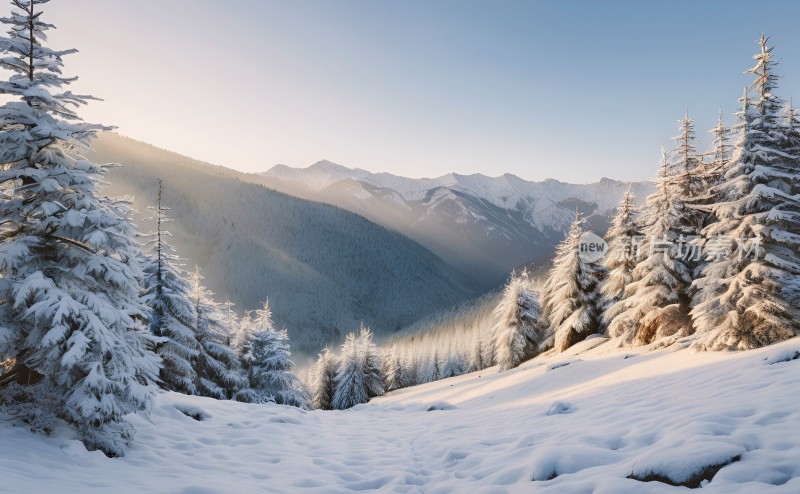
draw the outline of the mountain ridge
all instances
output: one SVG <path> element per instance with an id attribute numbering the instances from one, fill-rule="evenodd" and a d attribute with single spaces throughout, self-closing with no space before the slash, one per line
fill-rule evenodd
<path id="1" fill-rule="evenodd" d="M 279 165 L 253 176 L 272 187 L 290 194 L 335 205 L 364 216 L 381 225 L 396 230 L 420 243 L 457 268 L 478 278 L 484 290 L 491 290 L 504 281 L 509 271 L 524 265 L 540 270 L 549 263 L 552 252 L 567 230 L 577 210 L 586 217 L 590 228 L 601 235 L 607 230 L 611 217 L 624 193 L 631 189 L 640 201 L 653 190 L 650 182 L 625 182 L 605 177 L 590 184 L 572 184 L 554 179 L 529 181 L 510 173 L 492 177 L 479 173 L 467 175 L 452 173 L 433 178 L 408 178 L 385 172 L 374 173 L 322 160 L 302 169 Z"/>

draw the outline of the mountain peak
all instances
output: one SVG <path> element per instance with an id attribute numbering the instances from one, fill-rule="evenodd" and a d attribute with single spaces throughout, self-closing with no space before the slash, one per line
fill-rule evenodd
<path id="1" fill-rule="evenodd" d="M 355 170 L 338 164 L 328 160 L 324 159 L 313 164 L 306 168 L 307 170 L 320 171 L 335 172 L 339 173 L 354 172 Z"/>

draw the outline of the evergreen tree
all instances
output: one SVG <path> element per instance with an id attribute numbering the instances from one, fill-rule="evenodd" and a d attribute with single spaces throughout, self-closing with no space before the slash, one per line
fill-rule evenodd
<path id="1" fill-rule="evenodd" d="M 415 355 L 403 360 L 403 379 L 404 387 L 408 387 L 422 384 L 421 375 L 421 365 L 419 359 Z"/>
<path id="2" fill-rule="evenodd" d="M 800 170 L 800 115 L 791 102 L 785 109 L 783 124 L 785 128 L 784 132 L 785 136 L 782 147 L 788 156 L 786 162 L 779 166 L 787 172 L 793 175 L 792 188 L 793 195 L 800 194 L 800 176 L 798 176 L 798 170 Z"/>
<path id="3" fill-rule="evenodd" d="M 237 337 L 237 333 L 240 326 L 236 313 L 233 309 L 234 304 L 228 296 L 224 305 L 225 321 L 223 328 L 224 333 L 223 335 L 222 342 L 227 346 L 231 348 L 235 348 L 235 341 Z"/>
<path id="4" fill-rule="evenodd" d="M 637 220 L 637 212 L 633 194 L 629 191 L 624 195 L 608 232 L 608 248 L 604 261 L 604 265 L 608 274 L 601 286 L 600 291 L 604 308 L 608 307 L 622 299 L 625 289 L 633 280 L 633 271 L 637 263 L 637 258 L 640 254 L 639 250 L 639 243 L 643 236 L 640 226 Z M 609 320 L 605 319 L 607 325 Z"/>
<path id="5" fill-rule="evenodd" d="M 551 269 L 543 291 L 544 314 L 550 325 L 545 345 L 553 343 L 557 352 L 561 352 L 590 335 L 600 330 L 600 304 L 598 286 L 602 278 L 602 270 L 598 265 L 583 260 L 579 252 L 581 235 L 584 233 L 583 222 L 577 215 L 564 241 L 557 248 L 553 268 Z"/>
<path id="6" fill-rule="evenodd" d="M 496 360 L 494 340 L 494 332 L 490 330 L 480 332 L 479 338 L 481 353 L 480 359 L 483 369 L 496 365 Z"/>
<path id="7" fill-rule="evenodd" d="M 655 182 L 656 191 L 647 197 L 642 216 L 645 237 L 644 258 L 638 262 L 632 273 L 633 279 L 626 287 L 622 298 L 607 309 L 604 316 L 608 322 L 608 332 L 611 337 L 620 338 L 621 343 L 627 345 L 641 345 L 650 343 L 656 339 L 683 331 L 687 334 L 691 329 L 691 323 L 688 317 L 688 288 L 691 282 L 690 270 L 677 254 L 677 242 L 680 236 L 680 221 L 683 209 L 675 205 L 680 202 L 671 193 L 677 189 L 671 185 L 672 178 L 669 174 L 666 154 L 662 153 L 662 168 Z"/>
<path id="8" fill-rule="evenodd" d="M 708 167 L 706 167 L 709 171 L 701 175 L 703 186 L 706 189 L 718 185 L 723 168 L 730 158 L 731 152 L 731 147 L 729 143 L 731 130 L 724 125 L 722 109 L 720 108 L 717 125 L 708 132 L 713 135 L 713 139 L 712 143 L 713 147 L 711 154 L 712 158 Z"/>
<path id="9" fill-rule="evenodd" d="M 248 327 L 242 350 L 242 362 L 247 372 L 250 387 L 237 393 L 236 398 L 241 401 L 260 403 L 273 402 L 279 404 L 303 407 L 308 407 L 309 398 L 303 384 L 291 371 L 294 367 L 289 349 L 287 331 L 275 329 L 269 305 L 266 301 L 263 307 L 255 312 L 256 317 L 248 321 Z"/>
<path id="10" fill-rule="evenodd" d="M 540 310 L 538 296 L 532 288 L 527 270 L 520 273 L 513 273 L 504 290 L 503 294 L 494 314 L 496 320 L 493 338 L 496 358 L 501 372 L 514 368 L 524 361 L 535 356 L 545 339 L 539 326 Z"/>
<path id="11" fill-rule="evenodd" d="M 386 390 L 387 392 L 399 389 L 404 387 L 403 378 L 403 372 L 402 363 L 396 352 L 396 349 L 392 348 L 383 354 L 384 374 L 384 379 Z"/>
<path id="12" fill-rule="evenodd" d="M 440 361 L 438 349 L 435 349 L 433 353 L 429 358 L 422 369 L 419 377 L 420 383 L 428 383 L 436 381 L 440 379 Z"/>
<path id="13" fill-rule="evenodd" d="M 335 388 L 338 360 L 334 354 L 326 347 L 321 354 L 319 354 L 318 359 L 311 371 L 310 388 L 312 400 L 311 404 L 315 409 L 322 410 L 331 410 Z"/>
<path id="14" fill-rule="evenodd" d="M 694 284 L 697 292 L 694 296 L 692 314 L 698 335 L 694 348 L 715 350 L 756 348 L 800 335 L 800 321 L 798 311 L 800 238 L 798 224 L 800 209 L 794 190 L 796 177 L 796 157 L 788 154 L 784 146 L 787 141 L 785 120 L 781 116 L 781 100 L 773 93 L 777 86 L 772 48 L 767 46 L 768 38 L 763 35 L 758 42 L 762 50 L 755 55 L 756 65 L 746 73 L 756 76 L 752 86 L 756 99 L 751 106 L 745 93 L 739 137 L 730 160 L 724 168 L 721 183 L 715 188 L 720 201 L 712 206 L 716 222 L 709 225 L 702 231 L 708 243 L 716 242 L 720 254 L 711 258 Z"/>
<path id="15" fill-rule="evenodd" d="M 227 321 L 219 305 L 213 299 L 213 293 L 203 286 L 199 267 L 190 278 L 191 296 L 196 318 L 194 327 L 200 350 L 196 365 L 196 371 L 198 379 L 197 388 L 199 394 L 219 399 L 231 399 L 240 389 L 245 388 L 248 384 L 243 372 L 239 358 L 233 350 L 224 342 L 228 337 Z"/>
<path id="16" fill-rule="evenodd" d="M 143 301 L 150 309 L 150 330 L 158 339 L 156 351 L 163 361 L 161 379 L 164 388 L 187 394 L 197 394 L 198 377 L 195 369 L 201 350 L 196 336 L 194 327 L 197 317 L 191 298 L 191 288 L 181 267 L 181 260 L 166 239 L 172 235 L 165 229 L 165 225 L 172 220 L 167 216 L 169 208 L 163 205 L 163 182 L 158 180 L 158 201 L 156 206 L 147 207 L 154 215 L 145 219 L 156 223 L 156 232 L 149 234 L 144 246 L 149 255 L 144 260 L 144 288 Z"/>
<path id="17" fill-rule="evenodd" d="M 485 368 L 483 357 L 482 339 L 480 333 L 475 333 L 475 337 L 473 338 L 472 351 L 470 354 L 469 359 L 467 372 L 474 372 Z"/>
<path id="18" fill-rule="evenodd" d="M 465 372 L 465 365 L 461 354 L 456 350 L 452 344 L 451 344 L 442 362 L 440 379 L 445 379 L 461 375 Z"/>
<path id="19" fill-rule="evenodd" d="M 706 215 L 700 210 L 691 206 L 703 195 L 702 166 L 702 159 L 697 153 L 695 142 L 695 129 L 693 120 L 688 117 L 688 110 L 684 119 L 680 121 L 679 135 L 673 138 L 676 143 L 676 148 L 670 154 L 672 158 L 668 172 L 670 179 L 666 185 L 672 189 L 668 192 L 672 198 L 674 211 L 677 215 L 674 227 L 679 233 L 689 237 L 699 237 Z"/>
<path id="20" fill-rule="evenodd" d="M 349 333 L 342 347 L 341 355 L 336 376 L 336 384 L 333 399 L 331 404 L 333 409 L 343 410 L 368 401 L 369 395 L 367 390 L 363 356 L 360 342 L 354 333 Z"/>
<path id="21" fill-rule="evenodd" d="M 83 442 L 91 449 L 100 449 L 110 455 L 122 455 L 134 432 L 125 415 L 150 408 L 160 361 L 148 348 L 147 336 L 141 323 L 147 312 L 139 300 L 141 274 L 131 225 L 127 218 L 129 204 L 100 196 L 102 168 L 77 154 L 88 147 L 90 140 L 107 127 L 82 122 L 75 109 L 93 98 L 60 91 L 76 79 L 62 77 L 62 57 L 77 50 L 56 51 L 45 46 L 46 32 L 55 27 L 42 20 L 40 7 L 48 0 L 13 0 L 14 13 L 0 21 L 9 26 L 8 35 L 0 41 L 3 54 L 0 65 L 12 74 L 0 86 L 5 101 L 0 107 L 0 176 L 2 228 L 0 250 L 0 360 L 13 359 L 14 368 L 0 377 L 0 383 L 27 375 L 27 382 L 40 381 L 27 397 L 33 407 L 54 406 L 59 416 L 76 425 Z M 44 395 L 52 396 L 56 403 L 43 404 Z"/>
<path id="22" fill-rule="evenodd" d="M 698 176 L 702 192 L 689 201 L 689 205 L 697 210 L 704 220 L 701 225 L 701 233 L 703 228 L 716 220 L 713 214 L 711 205 L 719 201 L 717 190 L 724 168 L 730 157 L 731 152 L 730 139 L 731 129 L 724 125 L 722 109 L 720 109 L 717 125 L 708 132 L 713 136 L 712 149 L 708 154 L 711 160 L 701 163 Z M 705 264 L 702 258 L 695 265 L 696 272 Z M 696 244 L 702 246 L 701 238 Z"/>
<path id="23" fill-rule="evenodd" d="M 364 362 L 365 385 L 367 388 L 367 393 L 369 398 L 385 394 L 385 386 L 383 377 L 382 358 L 380 351 L 373 341 L 373 335 L 370 329 L 362 325 L 360 330 L 359 341 L 360 351 L 363 356 Z"/>

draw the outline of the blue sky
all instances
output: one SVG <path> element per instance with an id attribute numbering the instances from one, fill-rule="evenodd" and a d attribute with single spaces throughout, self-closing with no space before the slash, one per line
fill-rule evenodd
<path id="1" fill-rule="evenodd" d="M 676 133 L 676 122 L 687 108 L 704 140 L 722 105 L 730 124 L 757 46 L 754 41 L 764 31 L 771 35 L 780 61 L 780 95 L 788 99 L 796 91 L 800 74 L 800 2 L 686 1 L 653 2 L 635 1 L 390 1 L 138 0 L 54 0 L 46 6 L 46 19 L 60 28 L 50 36 L 55 48 L 77 47 L 81 52 L 67 58 L 67 73 L 81 76 L 75 88 L 105 98 L 81 112 L 89 120 L 118 125 L 120 133 L 197 158 L 246 171 L 262 171 L 277 163 L 303 167 L 323 158 L 348 166 L 418 177 L 454 172 L 499 175 L 508 172 L 533 180 L 550 178 L 585 183 L 605 176 L 622 179 L 647 179 L 656 171 L 660 145 Z"/>

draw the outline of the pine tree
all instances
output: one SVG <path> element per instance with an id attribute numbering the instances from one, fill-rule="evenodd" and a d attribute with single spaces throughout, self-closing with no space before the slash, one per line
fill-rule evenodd
<path id="1" fill-rule="evenodd" d="M 392 348 L 384 353 L 383 360 L 384 370 L 383 368 L 385 387 L 387 392 L 399 389 L 404 387 L 403 378 L 403 372 L 402 363 L 396 352 L 396 348 Z"/>
<path id="2" fill-rule="evenodd" d="M 543 297 L 545 318 L 550 324 L 549 333 L 545 345 L 552 341 L 557 352 L 561 352 L 590 335 L 600 330 L 600 304 L 598 286 L 602 278 L 602 270 L 598 265 L 583 260 L 579 252 L 581 235 L 584 233 L 583 222 L 577 215 L 564 241 L 557 248 L 554 263 L 544 287 Z"/>
<path id="3" fill-rule="evenodd" d="M 441 375 L 440 368 L 441 370 L 440 359 L 438 349 L 436 349 L 422 368 L 419 378 L 420 383 L 429 383 L 441 379 Z"/>
<path id="4" fill-rule="evenodd" d="M 337 357 L 326 347 L 321 354 L 319 354 L 318 359 L 311 371 L 310 388 L 312 400 L 311 404 L 315 409 L 322 410 L 331 410 L 335 388 L 335 384 L 338 362 Z"/>
<path id="5" fill-rule="evenodd" d="M 687 237 L 695 237 L 699 236 L 706 216 L 703 212 L 692 206 L 703 193 L 702 170 L 702 159 L 697 153 L 695 142 L 695 129 L 693 120 L 689 116 L 687 111 L 684 119 L 680 121 L 679 135 L 673 138 L 676 143 L 676 148 L 669 154 L 673 157 L 668 171 L 670 178 L 666 185 L 671 188 L 670 193 L 674 203 L 673 207 L 677 215 L 674 227 L 679 233 Z"/>
<path id="6" fill-rule="evenodd" d="M 181 267 L 181 260 L 166 239 L 172 235 L 164 227 L 171 220 L 168 216 L 169 208 L 163 205 L 163 182 L 158 180 L 158 201 L 156 206 L 147 207 L 154 215 L 144 219 L 156 223 L 156 232 L 145 236 L 149 239 L 143 244 L 150 257 L 144 258 L 143 267 L 145 289 L 142 299 L 150 310 L 150 330 L 158 339 L 156 351 L 163 361 L 161 377 L 164 388 L 187 394 L 197 394 L 198 377 L 195 369 L 201 350 L 194 327 L 197 317 L 191 298 L 190 289 L 186 274 Z"/>
<path id="7" fill-rule="evenodd" d="M 331 405 L 333 409 L 343 410 L 368 401 L 369 397 L 367 389 L 363 355 L 360 342 L 354 333 L 349 333 L 342 347 L 341 355 L 336 376 L 336 385 Z"/>
<path id="8" fill-rule="evenodd" d="M 697 175 L 702 191 L 689 201 L 689 206 L 695 208 L 702 217 L 701 230 L 716 220 L 712 212 L 712 205 L 719 200 L 716 193 L 724 168 L 730 157 L 731 152 L 730 139 L 731 129 L 724 125 L 722 109 L 720 109 L 717 125 L 708 132 L 713 136 L 712 149 L 708 154 L 710 161 L 702 162 Z M 701 258 L 695 265 L 695 271 L 699 272 L 705 262 Z M 702 242 L 700 238 L 696 244 L 702 246 Z"/>
<path id="9" fill-rule="evenodd" d="M 237 393 L 237 400 L 258 403 L 270 402 L 304 408 L 308 406 L 309 398 L 303 383 L 290 371 L 294 368 L 288 343 L 288 336 L 286 330 L 277 330 L 274 326 L 271 309 L 267 301 L 262 308 L 256 311 L 246 335 L 242 349 L 242 362 L 248 374 L 250 387 Z"/>
<path id="10" fill-rule="evenodd" d="M 603 305 L 606 309 L 623 298 L 625 289 L 633 280 L 633 271 L 637 263 L 639 243 L 643 236 L 637 217 L 637 211 L 633 194 L 629 191 L 624 194 L 608 232 L 608 248 L 604 261 L 604 265 L 608 274 L 601 286 L 600 291 Z M 604 316 L 607 325 L 609 320 Z"/>
<path id="11" fill-rule="evenodd" d="M 464 374 L 465 370 L 465 365 L 461 354 L 456 350 L 452 344 L 448 346 L 448 350 L 442 362 L 440 379 L 446 379 Z"/>
<path id="12" fill-rule="evenodd" d="M 604 316 L 608 323 L 608 333 L 625 345 L 639 345 L 648 344 L 659 338 L 681 332 L 688 333 L 691 329 L 691 322 L 688 318 L 688 288 L 691 283 L 690 270 L 677 254 L 677 242 L 680 237 L 680 221 L 683 209 L 675 205 L 680 202 L 671 194 L 676 190 L 671 181 L 673 177 L 669 174 L 666 153 L 662 153 L 662 164 L 660 173 L 655 182 L 656 191 L 647 197 L 642 216 L 645 239 L 643 248 L 644 258 L 638 262 L 632 273 L 633 279 L 626 287 L 622 298 L 607 309 Z"/>
<path id="13" fill-rule="evenodd" d="M 734 148 L 732 157 L 723 170 L 722 180 L 715 191 L 720 200 L 712 208 L 717 221 L 707 226 L 703 232 L 708 247 L 711 242 L 716 242 L 720 254 L 711 258 L 694 284 L 696 291 L 691 314 L 698 331 L 694 348 L 714 350 L 756 348 L 800 335 L 800 321 L 798 311 L 800 238 L 798 224 L 800 209 L 793 185 L 796 175 L 796 157 L 788 154 L 785 145 L 787 141 L 785 121 L 781 115 L 781 100 L 773 93 L 777 86 L 772 48 L 767 46 L 768 38 L 763 35 L 758 41 L 761 51 L 755 55 L 756 65 L 746 73 L 756 76 L 752 86 L 756 99 L 752 106 L 745 92 L 739 136 Z"/>
<path id="14" fill-rule="evenodd" d="M 233 309 L 234 303 L 227 297 L 224 306 L 225 318 L 225 322 L 223 326 L 224 333 L 222 341 L 225 345 L 231 348 L 235 348 L 235 341 L 237 338 L 237 333 L 240 326 L 236 313 Z"/>
<path id="15" fill-rule="evenodd" d="M 467 372 L 474 372 L 485 368 L 483 357 L 482 339 L 480 333 L 476 332 L 472 346 L 472 351 L 470 354 Z"/>
<path id="16" fill-rule="evenodd" d="M 800 167 L 800 115 L 790 100 L 789 105 L 785 108 L 784 117 L 784 129 L 785 139 L 782 147 L 790 157 L 783 167 L 787 172 L 796 174 Z M 800 193 L 800 180 L 795 179 L 793 183 L 793 195 Z"/>
<path id="17" fill-rule="evenodd" d="M 730 138 L 730 129 L 724 125 L 722 108 L 720 108 L 717 125 L 708 132 L 713 135 L 713 149 L 711 153 L 712 159 L 708 168 L 709 172 L 702 174 L 703 186 L 705 189 L 718 185 L 723 168 L 730 158 L 731 148 L 729 144 Z"/>
<path id="18" fill-rule="evenodd" d="M 419 359 L 415 356 L 410 356 L 403 360 L 403 387 L 408 387 L 422 384 L 421 375 L 421 365 Z"/>
<path id="19" fill-rule="evenodd" d="M 494 312 L 495 322 L 493 339 L 496 358 L 501 372 L 514 368 L 524 361 L 535 356 L 545 339 L 539 323 L 540 311 L 538 295 L 532 288 L 527 270 L 520 273 L 513 273 L 505 288 L 500 301 Z"/>
<path id="20" fill-rule="evenodd" d="M 190 280 L 191 294 L 196 319 L 194 327 L 200 350 L 196 363 L 197 385 L 198 394 L 219 399 L 231 399 L 240 389 L 245 388 L 248 384 L 243 372 L 239 358 L 233 350 L 224 342 L 228 337 L 228 330 L 226 325 L 231 322 L 226 320 L 221 308 L 213 299 L 213 294 L 202 283 L 203 278 L 197 267 Z"/>
<path id="21" fill-rule="evenodd" d="M 385 385 L 383 377 L 382 360 L 382 356 L 380 351 L 373 341 L 373 335 L 370 329 L 362 325 L 360 329 L 359 341 L 360 351 L 363 354 L 364 364 L 365 386 L 367 387 L 367 393 L 369 398 L 385 394 Z"/>
<path id="22" fill-rule="evenodd" d="M 121 456 L 134 431 L 124 417 L 129 413 L 148 410 L 155 390 L 160 360 L 148 349 L 147 335 L 141 323 L 147 311 L 139 300 L 141 274 L 131 225 L 127 218 L 129 204 L 100 196 L 103 168 L 78 155 L 99 132 L 109 127 L 83 123 L 75 109 L 93 98 L 60 91 L 76 79 L 62 77 L 62 57 L 77 50 L 56 51 L 45 46 L 46 32 L 55 27 L 42 20 L 40 7 L 48 0 L 13 0 L 14 13 L 0 21 L 9 26 L 8 36 L 2 39 L 0 65 L 12 73 L 9 79 L 0 83 L 0 92 L 6 96 L 0 110 L 0 178 L 2 227 L 0 249 L 0 360 L 14 359 L 15 367 L 0 378 L 0 385 L 27 373 L 28 382 L 41 381 L 28 395 L 32 406 L 41 408 L 44 394 L 52 396 L 57 413 L 76 426 L 86 447 Z"/>

